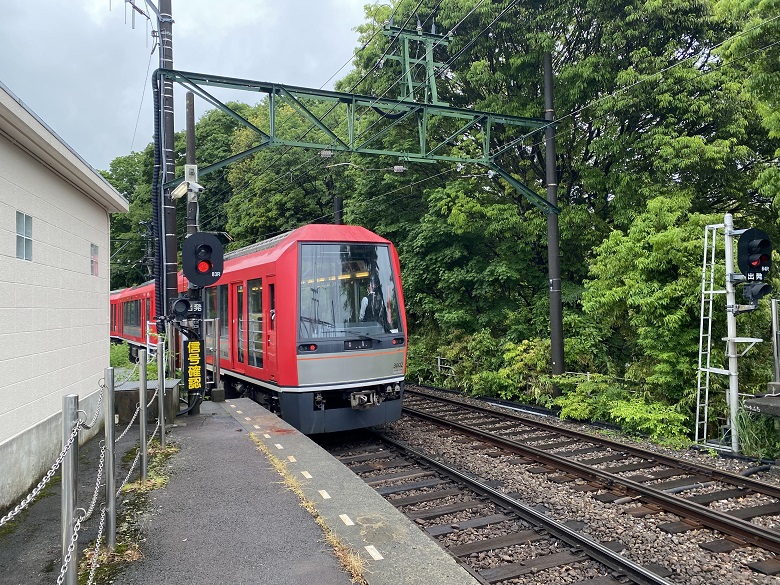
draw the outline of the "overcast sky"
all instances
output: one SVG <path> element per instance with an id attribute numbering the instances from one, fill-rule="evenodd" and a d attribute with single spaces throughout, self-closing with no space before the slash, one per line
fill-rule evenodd
<path id="1" fill-rule="evenodd" d="M 152 92 L 147 73 L 153 44 L 150 25 L 137 13 L 134 30 L 124 0 L 0 0 L 0 80 L 86 161 L 97 169 L 108 169 L 110 160 L 143 149 L 152 139 Z M 353 29 L 364 21 L 363 5 L 369 0 L 172 0 L 173 26 L 173 60 L 175 69 L 319 88 L 354 54 L 358 35 Z M 184 129 L 184 89 L 176 85 L 176 130 Z M 260 96 L 246 92 L 221 94 L 220 98 L 256 103 Z M 329 89 L 351 69 L 351 63 L 325 86 Z M 196 97 L 196 111 L 198 118 L 208 106 Z M 149 75 L 158 66 L 158 52 L 153 53 Z M 136 4 L 151 14 L 143 0 L 136 0 Z"/>

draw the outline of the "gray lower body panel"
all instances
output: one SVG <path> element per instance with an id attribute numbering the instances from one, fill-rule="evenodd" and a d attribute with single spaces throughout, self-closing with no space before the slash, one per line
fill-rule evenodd
<path id="1" fill-rule="evenodd" d="M 378 405 L 363 409 L 354 409 L 349 407 L 329 409 L 314 409 L 314 393 L 305 392 L 287 393 L 282 392 L 278 395 L 282 418 L 305 434 L 314 434 L 343 431 L 373 426 L 395 421 L 401 417 L 403 394 L 399 399 L 385 400 Z"/>

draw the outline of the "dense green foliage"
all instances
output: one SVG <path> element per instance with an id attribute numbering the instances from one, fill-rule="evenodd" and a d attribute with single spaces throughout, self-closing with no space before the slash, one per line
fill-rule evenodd
<path id="1" fill-rule="evenodd" d="M 553 400 L 551 393 L 546 217 L 499 178 L 479 169 L 447 164 L 410 164 L 403 175 L 386 170 L 400 161 L 382 156 L 321 157 L 315 152 L 285 148 L 264 150 L 203 179 L 202 229 L 228 232 L 236 248 L 312 221 L 330 222 L 334 195 L 343 197 L 347 222 L 363 225 L 393 240 L 400 251 L 410 332 L 409 377 L 484 394 L 557 405 L 565 417 L 608 419 L 649 435 L 679 438 L 690 432 L 696 395 L 703 226 L 722 222 L 724 212 L 733 213 L 737 227 L 758 226 L 778 237 L 776 208 L 780 203 L 780 112 L 776 88 L 780 79 L 780 45 L 769 40 L 780 27 L 778 0 L 570 0 L 424 1 L 400 0 L 392 4 L 368 5 L 353 70 L 336 85 L 339 90 L 394 98 L 398 95 L 399 65 L 387 58 L 391 38 L 376 32 L 393 12 L 395 25 L 420 21 L 424 30 L 454 31 L 447 46 L 435 47 L 435 59 L 448 65 L 435 80 L 440 99 L 455 106 L 539 118 L 543 112 L 542 54 L 551 50 L 555 75 L 556 141 L 566 367 L 578 373 L 555 381 L 565 394 Z M 138 225 L 149 218 L 150 149 L 116 159 L 106 176 L 131 199 L 131 214 L 113 219 L 112 287 L 142 281 L 144 244 Z M 489 136 L 491 153 L 514 142 L 496 161 L 539 194 L 545 193 L 544 141 L 540 133 L 520 140 L 524 130 L 497 128 Z M 221 112 L 211 112 L 197 122 L 198 160 L 202 167 L 257 145 L 260 137 Z M 744 391 L 760 390 L 772 371 L 769 347 L 759 347 L 741 359 Z M 323 135 L 287 105 L 276 115 L 277 134 L 290 140 Z M 376 140 L 376 147 L 397 150 L 414 147 L 415 134 L 399 123 Z M 768 308 L 740 317 L 740 335 L 768 338 Z M 265 100 L 255 105 L 232 105 L 261 130 L 270 127 Z M 482 136 L 476 127 L 473 141 L 462 137 L 447 146 L 456 154 L 478 155 Z M 375 112 L 366 112 L 355 129 L 359 136 L 383 121 Z M 314 101 L 306 106 L 325 121 L 341 112 Z M 454 130 L 449 121 L 436 120 L 430 130 L 444 136 Z M 722 301 L 712 337 L 725 336 Z M 177 136 L 177 152 L 183 157 L 183 136 Z"/>

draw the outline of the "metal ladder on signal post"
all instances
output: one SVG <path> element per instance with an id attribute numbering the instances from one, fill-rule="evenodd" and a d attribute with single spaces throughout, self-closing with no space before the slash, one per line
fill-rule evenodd
<path id="1" fill-rule="evenodd" d="M 755 310 L 755 305 L 738 305 L 735 298 L 734 284 L 737 280 L 733 260 L 734 253 L 733 238 L 749 230 L 734 230 L 731 214 L 725 214 L 724 223 L 705 226 L 704 256 L 702 271 L 702 286 L 700 332 L 697 385 L 697 403 L 695 437 L 696 442 L 712 448 L 739 453 L 738 418 L 740 399 L 738 381 L 738 359 L 743 356 L 757 343 L 763 342 L 760 338 L 738 337 L 737 332 L 736 315 L 740 312 Z M 730 446 L 724 441 L 725 435 L 712 439 L 708 436 L 711 374 L 727 375 L 729 380 L 726 402 L 728 406 L 728 422 L 726 426 L 730 435 Z M 727 343 L 726 354 L 728 369 L 712 366 L 712 329 L 714 300 L 716 294 L 726 294 L 727 337 L 721 338 Z M 725 290 L 714 290 L 716 264 L 717 234 L 719 229 L 723 229 L 726 261 Z M 737 344 L 748 344 L 744 350 L 738 351 Z"/>
<path id="2" fill-rule="evenodd" d="M 715 295 L 727 293 L 725 289 L 714 290 L 716 261 L 717 238 L 718 230 L 724 228 L 726 224 L 714 224 L 705 226 L 704 250 L 702 272 L 700 324 L 697 387 L 697 401 L 695 435 L 696 443 L 707 444 L 709 439 L 707 431 L 708 423 L 710 384 L 711 374 L 728 375 L 729 370 L 712 366 L 712 332 L 713 310 Z"/>

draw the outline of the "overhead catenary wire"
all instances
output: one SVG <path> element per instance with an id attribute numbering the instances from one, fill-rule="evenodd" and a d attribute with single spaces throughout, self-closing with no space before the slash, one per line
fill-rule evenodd
<path id="1" fill-rule="evenodd" d="M 269 170 L 286 154 L 294 147 L 287 147 L 285 151 L 276 156 L 273 160 L 256 174 L 262 174 Z M 375 70 L 381 60 L 381 57 L 368 72 L 350 88 L 349 92 L 354 91 L 362 81 L 366 79 L 371 72 Z M 466 16 L 460 20 L 453 30 L 460 26 L 485 0 L 480 0 L 480 2 L 469 11 Z M 419 8 L 423 0 L 419 0 L 417 5 L 407 18 L 404 24 L 401 28 L 405 27 Z M 395 34 L 383 53 L 384 56 L 400 35 Z M 321 122 L 335 109 L 336 105 L 334 105 L 324 114 L 317 119 Z M 315 126 L 313 123 L 304 133 L 299 136 L 297 140 L 303 139 Z M 317 158 L 317 155 L 315 154 L 302 164 L 297 166 L 293 171 Z M 247 187 L 252 179 L 248 179 L 241 187 L 232 189 L 234 191 L 239 191 Z M 263 186 L 270 186 L 281 180 L 281 175 L 276 179 Z M 382 95 L 385 95 L 395 85 L 393 82 Z M 364 44 L 359 51 L 364 49 L 368 46 L 371 39 Z M 292 114 L 289 114 L 282 119 L 282 122 L 287 121 Z M 400 4 L 397 4 L 390 18 L 395 14 Z M 422 26 L 426 24 L 432 15 L 429 15 L 425 20 Z M 432 12 L 434 13 L 441 3 L 440 0 Z M 438 45 L 442 41 L 438 41 L 434 47 Z M 371 38 L 375 37 L 377 33 L 375 32 Z M 381 99 L 381 96 L 376 99 Z M 343 123 L 338 126 L 341 127 Z"/>
<path id="2" fill-rule="evenodd" d="M 262 174 L 274 166 L 281 159 L 283 155 L 290 151 L 294 147 L 289 147 L 262 169 L 258 173 Z M 485 0 L 480 0 L 478 4 L 473 7 L 451 30 L 454 31 L 472 14 L 483 4 Z M 392 89 L 399 80 L 403 79 L 403 72 L 402 75 L 393 82 L 390 85 L 380 96 L 377 96 L 369 106 L 374 105 Z M 368 73 L 363 76 L 360 80 L 353 85 L 349 91 L 352 92 L 376 67 L 381 60 L 381 57 Z M 401 28 L 404 28 L 421 4 L 423 0 L 420 0 L 415 8 L 405 22 Z M 334 105 L 323 115 L 317 119 L 321 122 L 337 107 Z M 313 124 L 297 139 L 301 140 L 316 126 Z M 383 57 L 392 45 L 397 39 L 399 35 L 395 35 L 388 46 L 383 53 Z M 378 123 L 378 120 L 367 129 L 359 133 L 357 137 L 364 135 L 368 130 Z M 281 176 L 265 185 L 267 186 L 272 185 L 281 180 Z M 441 40 L 437 41 L 433 46 L 434 50 L 446 37 L 445 35 Z M 391 111 L 397 105 L 402 103 L 402 100 L 399 100 L 391 106 Z M 309 162 L 317 158 L 316 154 L 308 159 Z M 244 188 L 249 184 L 248 180 L 239 190 Z M 493 23 L 480 33 L 480 35 L 490 28 Z M 513 6 L 520 0 L 514 0 Z M 431 15 L 429 15 L 424 24 L 427 22 Z M 507 11 L 505 9 L 501 15 Z M 363 48 L 367 47 L 366 43 Z M 452 60 L 447 64 L 451 64 Z M 301 164 L 296 169 L 302 166 Z M 441 3 L 440 1 L 437 8 Z"/>
<path id="3" fill-rule="evenodd" d="M 615 97 L 641 84 L 648 82 L 665 73 L 691 60 L 701 56 L 699 52 L 686 58 L 676 62 L 656 72 L 647 75 L 626 86 L 619 88 L 608 94 L 595 99 L 579 108 L 562 116 L 540 128 L 536 131 L 541 131 L 549 126 L 556 125 L 561 121 L 571 117 L 575 116 L 583 111 L 611 98 Z M 766 19 L 747 29 L 736 33 L 711 47 L 707 47 L 707 52 L 711 52 L 722 46 L 728 42 L 745 35 L 754 30 L 780 18 L 780 14 L 776 16 Z M 522 136 L 502 146 L 495 152 L 491 152 L 491 158 L 495 157 L 512 147 L 528 136 Z M 708 71 L 718 71 L 722 66 L 716 67 Z M 774 43 L 763 48 L 762 50 L 772 46 L 777 43 Z"/>

